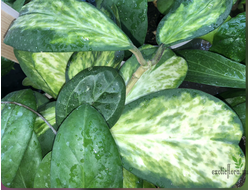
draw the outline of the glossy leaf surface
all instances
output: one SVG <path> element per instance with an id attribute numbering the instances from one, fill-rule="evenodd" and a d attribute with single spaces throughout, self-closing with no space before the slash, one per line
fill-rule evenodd
<path id="1" fill-rule="evenodd" d="M 242 61 L 246 58 L 246 13 L 244 12 L 231 19 L 231 20 L 223 24 L 216 33 L 214 37 L 213 45 L 212 46 L 209 50 L 215 52 L 216 52 L 235 61 L 241 62 Z"/>
<path id="2" fill-rule="evenodd" d="M 34 186 L 34 181 L 35 175 L 41 162 L 42 158 L 42 153 L 40 144 L 35 133 L 33 133 L 33 134 L 28 145 L 16 174 L 15 178 L 12 183 L 11 186 L 13 188 L 33 188 Z M 18 152 L 15 153 L 18 154 Z"/>
<path id="3" fill-rule="evenodd" d="M 137 176 L 154 184 L 157 186 L 167 188 L 172 187 L 184 187 L 188 188 L 193 187 L 232 187 L 238 180 L 240 175 L 230 175 L 230 180 L 221 175 L 213 175 L 211 170 L 220 170 L 221 167 L 227 168 L 227 164 L 230 164 L 232 170 L 236 169 L 232 156 L 234 156 L 237 160 L 241 159 L 243 164 L 241 170 L 244 170 L 245 159 L 241 150 L 238 144 L 242 136 L 243 131 L 241 123 L 236 114 L 223 102 L 206 93 L 197 90 L 181 89 L 172 89 L 157 92 L 143 97 L 126 105 L 122 115 L 119 120 L 111 130 L 113 136 L 119 148 L 124 167 Z"/>
<path id="4" fill-rule="evenodd" d="M 51 168 L 51 152 L 49 152 L 42 160 L 37 171 L 36 176 L 35 174 L 34 184 L 34 188 L 50 188 L 51 184 L 50 172 Z"/>
<path id="5" fill-rule="evenodd" d="M 122 166 L 120 156 L 117 147 L 106 122 L 101 114 L 94 108 L 87 104 L 83 104 L 72 112 L 65 120 L 60 127 L 56 137 L 52 152 L 51 171 L 51 188 L 122 188 Z"/>
<path id="6" fill-rule="evenodd" d="M 125 33 L 137 47 L 141 46 L 144 43 L 147 31 L 148 24 L 147 13 L 147 9 L 148 3 L 147 5 L 147 0 L 134 0 L 130 1 L 116 0 L 103 0 L 103 1 L 102 5 L 105 6 L 109 7 L 116 6 L 118 10 L 119 18 L 121 23 L 121 27 L 122 29 Z"/>
<path id="7" fill-rule="evenodd" d="M 27 147 L 30 141 L 31 137 L 33 133 L 33 126 L 35 121 L 36 115 L 27 109 L 13 104 L 1 104 L 1 165 L 1 180 L 2 184 L 6 187 L 11 187 L 11 186 L 16 175 Z M 36 100 L 34 95 L 31 90 L 23 90 L 19 91 L 16 91 L 9 94 L 1 100 L 4 101 L 14 101 L 25 105 L 35 110 L 36 110 Z"/>
<path id="8" fill-rule="evenodd" d="M 92 67 L 82 71 L 64 85 L 58 97 L 56 105 L 56 119 L 57 125 L 60 125 L 70 112 L 83 103 L 87 103 L 91 105 L 97 109 L 103 116 L 111 128 L 119 118 L 124 107 L 125 97 L 125 86 L 124 82 L 122 78 L 116 70 L 110 67 Z"/>
<path id="9" fill-rule="evenodd" d="M 53 132 L 45 122 L 39 117 L 37 117 L 34 126 L 34 130 L 36 134 L 41 145 L 43 158 L 48 152 L 50 152 L 52 149 L 55 136 L 55 135 Z M 38 109 L 38 111 L 52 126 L 56 131 L 58 128 L 57 124 L 56 126 L 55 112 L 55 108 L 56 102 L 51 102 L 47 104 Z"/>
<path id="10" fill-rule="evenodd" d="M 124 168 L 123 169 L 123 188 L 143 188 L 143 180 L 139 178 Z"/>
<path id="11" fill-rule="evenodd" d="M 223 23 L 229 14 L 232 6 L 232 0 L 223 0 L 219 1 L 215 0 L 195 0 L 191 1 L 187 0 L 175 0 L 174 4 L 173 4 L 171 9 L 167 15 L 162 19 L 158 26 L 156 36 L 158 45 L 162 43 L 168 46 L 174 45 L 184 41 L 186 41 L 206 34 L 213 30 Z"/>
<path id="12" fill-rule="evenodd" d="M 124 52 L 122 51 L 105 51 L 103 52 L 99 51 L 93 52 L 94 51 L 90 52 L 77 52 L 72 55 L 68 63 L 66 73 L 66 79 L 71 79 L 77 74 L 81 71 L 87 68 L 95 66 L 107 66 L 115 68 L 118 68 L 124 56 Z"/>
<path id="13" fill-rule="evenodd" d="M 67 64 L 69 59 L 72 54 L 72 52 L 62 53 L 31 53 L 31 52 L 15 50 L 14 52 L 16 57 L 18 60 L 23 71 L 29 79 L 30 83 L 34 83 L 33 87 L 36 87 L 42 90 L 50 95 L 55 98 L 56 98 L 61 88 L 65 82 L 65 72 Z"/>
<path id="14" fill-rule="evenodd" d="M 9 30 L 3 42 L 19 50 L 37 52 L 62 52 L 85 51 L 105 51 L 124 50 L 132 48 L 132 43 L 124 33 L 108 18 L 104 14 L 88 3 L 75 0 L 50 0 L 46 1 L 40 0 L 34 0 L 22 8 L 19 16 Z"/>
<path id="15" fill-rule="evenodd" d="M 179 54 L 184 57 L 188 64 L 188 71 L 187 75 L 185 79 L 187 81 L 194 82 L 216 86 L 224 87 L 241 88 L 246 88 L 246 66 L 239 63 L 226 58 L 218 54 L 211 52 L 200 50 L 184 50 L 182 51 L 178 51 L 178 55 Z"/>
<path id="16" fill-rule="evenodd" d="M 161 60 L 155 65 L 150 68 L 145 72 L 144 72 L 140 78 L 136 83 L 126 98 L 126 104 L 143 96 L 150 93 L 165 89 L 169 89 L 176 88 L 182 83 L 186 75 L 187 71 L 187 65 L 186 61 L 182 58 L 175 55 L 173 51 L 169 49 L 166 49 L 163 54 Z M 127 84 L 129 80 L 140 65 L 134 56 L 127 60 L 124 64 L 120 70 L 120 74 L 124 79 L 125 83 Z M 158 47 L 146 46 L 141 50 L 144 57 L 148 59 L 152 59 L 157 48 Z"/>

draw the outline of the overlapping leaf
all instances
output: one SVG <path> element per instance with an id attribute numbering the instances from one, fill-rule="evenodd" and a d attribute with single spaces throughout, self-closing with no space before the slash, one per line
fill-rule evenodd
<path id="1" fill-rule="evenodd" d="M 3 57 L 1 57 L 1 77 L 7 74 L 12 70 L 15 63 Z"/>
<path id="2" fill-rule="evenodd" d="M 192 39 L 206 34 L 213 30 L 223 23 L 229 14 L 232 6 L 232 0 L 223 0 L 219 1 L 215 0 L 195 0 L 191 1 L 175 0 L 174 4 L 173 4 L 171 9 L 167 15 L 162 19 L 158 26 L 157 31 L 157 43 L 160 44 L 162 43 L 168 46 L 174 45 L 178 43 Z"/>
<path id="3" fill-rule="evenodd" d="M 38 88 L 49 94 L 55 98 L 56 98 L 61 88 L 65 82 L 65 72 L 67 64 L 69 59 L 72 54 L 72 52 L 62 53 L 31 53 L 31 52 L 15 50 L 14 52 L 16 57 L 18 60 L 22 69 L 28 78 L 29 81 L 34 84 L 33 87 Z M 27 83 L 25 84 L 29 84 L 31 83 Z"/>
<path id="4" fill-rule="evenodd" d="M 106 122 L 101 114 L 94 108 L 87 104 L 83 104 L 72 112 L 65 120 L 60 127 L 56 137 L 52 152 L 51 169 L 51 188 L 122 188 L 122 166 L 120 156 L 117 147 Z"/>
<path id="5" fill-rule="evenodd" d="M 124 55 L 124 51 L 106 51 L 100 52 L 102 51 L 95 51 L 97 52 L 91 51 L 93 52 L 77 52 L 73 54 L 68 63 L 66 71 L 66 79 L 71 79 L 77 74 L 81 71 L 87 68 L 95 66 L 107 66 L 115 68 L 119 68 L 120 64 L 123 59 Z"/>
<path id="6" fill-rule="evenodd" d="M 177 53 L 185 58 L 188 64 L 188 71 L 187 75 L 185 79 L 187 81 L 194 82 L 216 86 L 226 87 L 239 88 L 246 88 L 246 66 L 239 63 L 226 58 L 218 54 L 211 52 L 200 50 L 182 50 Z"/>
<path id="7" fill-rule="evenodd" d="M 64 85 L 58 97 L 56 105 L 56 121 L 57 125 L 60 125 L 70 112 L 83 103 L 88 103 L 94 107 L 103 115 L 110 127 L 114 125 L 119 118 L 124 107 L 125 97 L 125 86 L 124 82 L 122 78 L 116 70 L 110 67 L 92 67 L 82 71 Z"/>
<path id="8" fill-rule="evenodd" d="M 2 184 L 6 187 L 12 187 L 12 183 L 16 176 L 24 155 L 33 133 L 33 126 L 35 121 L 36 115 L 27 109 L 13 104 L 2 104 L 1 107 L 2 111 L 1 112 L 1 180 Z M 14 101 L 25 105 L 31 108 L 36 110 L 36 100 L 34 95 L 31 90 L 23 90 L 21 91 L 17 91 L 7 95 L 2 101 Z"/>
<path id="9" fill-rule="evenodd" d="M 15 21 L 9 30 L 3 42 L 19 50 L 37 52 L 61 52 L 84 51 L 103 51 L 126 50 L 132 48 L 132 43 L 126 35 L 108 18 L 101 12 L 93 6 L 85 2 L 74 0 L 49 0 L 45 1 L 41 0 L 34 0 L 22 8 L 20 15 Z"/>
<path id="10" fill-rule="evenodd" d="M 241 62 L 241 61 L 245 60 L 246 56 L 246 14 L 245 12 L 238 15 L 222 25 L 216 33 L 214 37 L 213 44 L 211 48 L 209 50 L 223 55 L 235 61 Z"/>
<path id="11" fill-rule="evenodd" d="M 239 169 L 242 171 L 245 165 L 245 159 L 238 144 L 241 138 L 243 131 L 241 123 L 237 116 L 226 104 L 210 95 L 200 91 L 184 89 L 171 89 L 150 94 L 130 103 L 126 105 L 122 115 L 117 123 L 111 130 L 113 136 L 119 148 L 124 167 L 137 176 L 151 182 L 157 186 L 166 188 L 173 187 L 184 187 L 188 188 L 193 187 L 217 187 L 232 187 L 238 180 L 240 175 L 230 175 L 230 181 L 223 175 L 213 175 L 212 170 L 221 170 L 221 167 L 227 168 L 228 163 L 233 171 L 236 169 L 232 157 L 233 155 L 237 160 L 242 159 L 243 166 Z"/>
<path id="12" fill-rule="evenodd" d="M 143 180 L 139 178 L 124 168 L 123 169 L 123 188 L 142 188 L 143 186 Z"/>
<path id="13" fill-rule="evenodd" d="M 182 83 L 186 75 L 187 71 L 187 65 L 186 61 L 182 58 L 175 55 L 170 49 L 166 49 L 163 54 L 161 60 L 155 65 L 150 68 L 145 72 L 144 72 L 140 78 L 136 83 L 126 98 L 126 104 L 143 96 L 150 93 L 165 89 L 169 89 L 176 88 Z M 132 76 L 134 72 L 138 69 L 140 65 L 134 56 L 127 60 L 124 64 L 120 70 L 120 74 L 124 79 L 125 83 L 127 84 L 129 80 Z M 141 49 L 144 57 L 148 59 L 152 59 L 158 47 L 146 46 Z"/>

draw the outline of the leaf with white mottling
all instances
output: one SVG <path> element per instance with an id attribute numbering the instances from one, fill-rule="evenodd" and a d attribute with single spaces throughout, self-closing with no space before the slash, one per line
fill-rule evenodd
<path id="1" fill-rule="evenodd" d="M 33 87 L 37 87 L 47 93 L 56 98 L 61 88 L 65 82 L 65 77 L 66 67 L 69 59 L 72 54 L 72 52 L 62 53 L 33 53 L 25 51 L 14 50 L 15 55 L 18 60 L 23 71 L 29 79 L 30 82 L 34 84 Z M 29 84 L 27 80 L 26 78 L 26 84 Z"/>
<path id="2" fill-rule="evenodd" d="M 231 169 L 234 170 L 235 166 L 232 156 L 236 157 L 237 160 L 242 159 L 243 169 L 245 165 L 245 158 L 238 144 L 242 136 L 243 131 L 241 123 L 237 115 L 225 103 L 214 97 L 201 91 L 185 89 L 171 89 L 150 94 L 130 103 L 126 105 L 122 115 L 119 120 L 111 130 L 113 136 L 119 148 L 124 167 L 137 176 L 154 184 L 157 186 L 166 188 L 175 187 L 184 187 L 188 188 L 193 187 L 214 187 L 218 188 L 221 187 L 228 188 L 234 185 L 239 179 L 240 175 L 230 175 L 228 180 L 225 175 L 213 175 L 212 170 L 220 170 L 221 167 L 227 168 L 227 164 L 231 164 Z"/>
<path id="3" fill-rule="evenodd" d="M 155 65 L 150 68 L 145 72 L 144 72 L 140 78 L 133 87 L 129 93 L 126 98 L 126 104 L 139 98 L 147 94 L 161 90 L 165 89 L 169 89 L 176 88 L 182 83 L 186 75 L 187 71 L 187 65 L 186 61 L 182 58 L 175 55 L 173 51 L 169 49 L 166 49 L 163 54 L 160 61 Z M 140 65 L 134 55 L 128 60 L 126 61 L 120 70 L 120 73 L 124 80 L 127 85 L 129 80 Z M 157 47 L 147 46 L 146 47 L 142 47 L 141 51 L 144 57 L 148 59 L 153 59 L 154 54 L 157 50 Z"/>
<path id="4" fill-rule="evenodd" d="M 171 46 L 179 43 L 185 41 L 204 35 L 208 33 L 216 28 L 223 23 L 224 20 L 226 19 L 230 12 L 232 7 L 232 0 L 191 0 L 193 1 L 187 0 L 175 0 L 174 4 L 173 4 L 171 9 L 167 15 L 162 19 L 158 26 L 156 36 L 158 45 L 162 43 Z"/>
<path id="5" fill-rule="evenodd" d="M 33 0 L 22 8 L 20 14 L 8 31 L 7 35 L 5 36 L 4 43 L 20 50 L 27 51 L 38 52 L 42 51 L 47 52 L 61 52 L 84 51 L 110 51 L 131 49 L 133 45 L 129 39 L 118 26 L 117 26 L 104 14 L 93 6 L 88 3 L 76 0 Z"/>
<path id="6" fill-rule="evenodd" d="M 71 79 L 77 74 L 81 71 L 87 68 L 95 66 L 107 66 L 115 68 L 118 68 L 124 56 L 124 52 L 122 51 L 102 51 L 104 52 L 98 51 L 90 51 L 86 52 L 77 52 L 72 55 L 68 63 L 66 71 L 66 80 Z"/>

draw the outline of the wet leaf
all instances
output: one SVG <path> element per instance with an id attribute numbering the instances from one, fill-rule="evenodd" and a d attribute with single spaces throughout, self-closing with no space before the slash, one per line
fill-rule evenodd
<path id="1" fill-rule="evenodd" d="M 134 46 L 127 36 L 108 18 L 101 12 L 89 3 L 75 0 L 51 0 L 47 1 L 39 0 L 34 0 L 22 8 L 20 15 L 14 22 L 7 34 L 4 40 L 5 43 L 19 50 L 37 52 L 43 51 L 44 52 L 62 52 L 85 51 L 110 51 L 131 49 Z"/>
<path id="2" fill-rule="evenodd" d="M 47 93 L 53 97 L 56 98 L 61 88 L 65 82 L 65 76 L 66 66 L 70 57 L 72 54 L 72 52 L 62 53 L 33 53 L 25 51 L 14 50 L 15 55 L 18 60 L 23 71 L 29 79 L 28 79 L 32 85 L 32 86 L 40 89 Z M 26 78 L 26 85 L 29 84 L 29 83 Z"/>
<path id="3" fill-rule="evenodd" d="M 212 170 L 220 170 L 221 167 L 227 168 L 227 164 L 231 164 L 231 169 L 235 170 L 234 163 L 232 159 L 232 154 L 237 159 L 242 158 L 242 162 L 245 166 L 245 159 L 238 144 L 242 136 L 243 131 L 241 123 L 237 115 L 225 103 L 214 97 L 198 90 L 180 89 L 173 89 L 156 92 L 143 97 L 126 105 L 122 115 L 119 120 L 111 130 L 111 132 L 119 148 L 123 163 L 125 168 L 137 176 L 150 182 L 157 186 L 166 188 L 181 187 L 189 188 L 194 187 L 212 187 L 217 188 L 221 187 L 228 188 L 234 185 L 238 180 L 240 176 L 230 175 L 230 181 L 225 176 L 212 174 Z"/>
<path id="4" fill-rule="evenodd" d="M 2 184 L 6 187 L 11 187 L 14 179 L 17 173 L 26 150 L 28 146 L 33 133 L 33 126 L 35 121 L 36 115 L 29 110 L 23 107 L 17 105 L 11 104 L 1 104 L 1 110 L 2 108 L 1 115 L 1 180 Z M 31 90 L 23 90 L 19 91 L 16 91 L 9 94 L 1 100 L 4 101 L 14 101 L 25 105 L 35 110 L 36 110 L 36 100 L 34 95 Z"/>
<path id="5" fill-rule="evenodd" d="M 210 85 L 223 87 L 242 88 L 246 88 L 246 66 L 239 63 L 226 58 L 218 54 L 211 52 L 200 50 L 182 50 L 177 53 L 185 58 L 188 64 L 188 71 L 187 75 L 185 79 L 187 81 Z"/>
<path id="6" fill-rule="evenodd" d="M 72 112 L 65 120 L 60 127 L 56 137 L 52 152 L 51 171 L 51 187 L 54 188 L 122 188 L 122 168 L 120 156 L 117 147 L 106 122 L 101 114 L 94 108 L 87 104 L 83 104 Z"/>
<path id="7" fill-rule="evenodd" d="M 125 86 L 124 82 L 122 78 L 116 70 L 110 67 L 92 67 L 82 71 L 64 85 L 58 97 L 56 105 L 56 119 L 57 125 L 60 125 L 70 112 L 83 103 L 89 104 L 96 108 L 103 116 L 106 120 L 110 128 L 114 125 L 119 118 L 124 107 L 125 97 Z"/>
<path id="8" fill-rule="evenodd" d="M 34 188 L 50 188 L 51 186 L 50 180 L 51 182 L 50 176 L 51 160 L 51 152 L 49 152 L 42 160 L 37 171 L 36 176 L 35 174 L 34 184 Z"/>
<path id="9" fill-rule="evenodd" d="M 71 79 L 77 74 L 81 71 L 87 68 L 95 66 L 110 66 L 108 67 L 118 68 L 124 56 L 124 52 L 122 51 L 102 51 L 104 52 L 99 51 L 93 52 L 95 51 L 89 52 L 77 52 L 72 55 L 68 63 L 66 71 L 66 80 L 70 80 Z"/>
<path id="10" fill-rule="evenodd" d="M 158 26 L 156 36 L 158 45 L 162 43 L 168 45 L 166 46 L 171 46 L 197 37 L 202 36 L 210 32 L 220 26 L 230 13 L 232 6 L 232 0 L 223 0 L 219 1 L 215 0 L 195 0 L 191 1 L 185 0 L 175 0 L 173 5 L 169 12 L 160 22 Z"/>
<path id="11" fill-rule="evenodd" d="M 211 48 L 208 50 L 215 52 L 216 52 L 235 61 L 242 62 L 246 57 L 246 12 L 239 14 L 238 15 L 222 25 L 218 30 L 214 36 L 213 44 Z"/>

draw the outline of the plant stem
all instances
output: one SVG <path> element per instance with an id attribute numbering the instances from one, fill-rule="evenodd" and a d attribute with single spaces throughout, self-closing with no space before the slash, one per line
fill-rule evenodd
<path id="1" fill-rule="evenodd" d="M 134 48 L 133 49 L 129 49 L 129 51 L 130 51 L 135 55 L 137 60 L 140 64 L 142 66 L 147 66 L 147 62 L 143 57 L 143 56 L 140 51 L 139 49 L 134 46 Z"/>
<path id="2" fill-rule="evenodd" d="M 126 87 L 126 97 L 131 90 L 135 84 L 139 79 L 144 72 L 147 71 L 147 68 L 146 68 L 142 66 L 141 66 L 136 70 L 135 74 L 134 72 Z"/>
<path id="3" fill-rule="evenodd" d="M 56 130 L 52 127 L 48 121 L 40 114 L 34 110 L 25 105 L 24 105 L 20 103 L 8 101 L 1 101 L 2 104 L 14 104 L 25 108 L 31 111 L 40 117 L 49 127 L 53 132 L 56 136 L 57 133 Z"/>
<path id="4" fill-rule="evenodd" d="M 164 45 L 165 44 L 161 44 L 157 50 L 155 55 L 151 61 L 152 65 L 152 66 L 157 64 L 160 60 L 162 56 L 164 51 L 166 48 Z"/>

